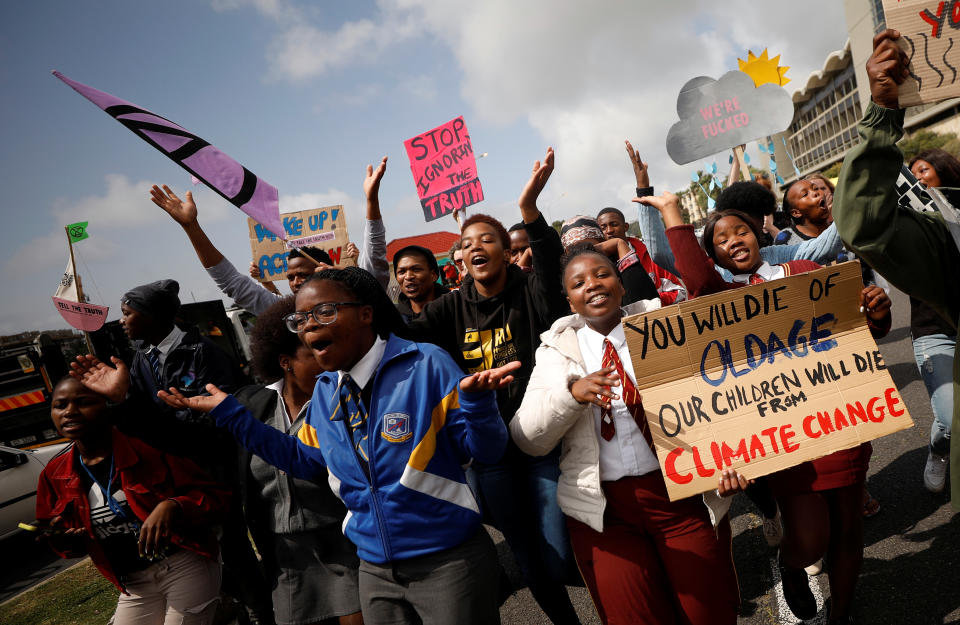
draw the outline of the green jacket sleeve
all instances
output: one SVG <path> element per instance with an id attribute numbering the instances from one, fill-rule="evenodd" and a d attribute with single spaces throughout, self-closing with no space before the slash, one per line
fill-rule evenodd
<path id="1" fill-rule="evenodd" d="M 871 102 L 858 127 L 861 143 L 853 148 L 845 158 L 839 177 L 833 208 L 834 219 L 844 243 L 897 288 L 929 304 L 942 316 L 956 324 L 960 311 L 960 289 L 953 287 L 955 274 L 960 265 L 960 254 L 942 218 L 934 213 L 922 213 L 899 207 L 896 181 L 904 158 L 896 143 L 903 135 L 903 111 L 883 108 Z"/>

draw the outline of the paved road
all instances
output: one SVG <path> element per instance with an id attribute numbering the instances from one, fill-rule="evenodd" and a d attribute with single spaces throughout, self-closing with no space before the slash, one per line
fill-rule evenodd
<path id="1" fill-rule="evenodd" d="M 855 615 L 859 624 L 880 625 L 927 625 L 960 622 L 960 528 L 945 496 L 927 494 L 921 482 L 932 415 L 926 391 L 916 371 L 909 334 L 909 306 L 906 296 L 894 292 L 894 331 L 879 344 L 885 360 L 916 423 L 916 427 L 875 441 L 868 481 L 869 490 L 882 501 L 881 514 L 865 522 L 865 559 L 857 591 Z M 737 497 L 731 510 L 735 556 L 744 606 L 739 625 L 766 625 L 798 623 L 777 598 L 772 557 L 760 532 L 760 519 L 743 497 Z M 0 601 L 39 582 L 72 562 L 59 563 L 42 545 L 36 545 L 29 538 L 4 541 L 0 575 Z M 504 625 L 549 623 L 526 588 L 521 588 L 501 608 Z M 588 595 L 582 587 L 569 590 L 584 625 L 599 623 Z M 507 569 L 519 585 L 516 568 L 500 537 L 493 531 Z M 820 597 L 830 596 L 826 574 L 811 579 Z M 809 623 L 826 623 L 823 614 Z"/>
<path id="2" fill-rule="evenodd" d="M 921 481 L 932 417 L 928 394 L 917 372 L 909 334 L 909 303 L 905 295 L 894 291 L 894 330 L 878 345 L 917 426 L 875 441 L 868 479 L 868 489 L 881 500 L 881 512 L 874 518 L 865 520 L 865 556 L 857 591 L 854 615 L 860 625 L 928 625 L 945 623 L 960 624 L 960 528 L 946 496 L 933 496 L 925 490 Z M 760 518 L 744 497 L 737 497 L 730 512 L 734 531 L 734 550 L 743 604 L 739 625 L 767 625 L 799 623 L 778 599 L 772 563 L 775 555 L 769 551 L 760 531 Z M 505 603 L 501 612 L 504 625 L 550 623 L 524 587 Z M 584 624 L 599 624 L 587 593 L 581 588 L 568 589 Z M 826 573 L 810 580 L 821 597 L 830 596 Z M 809 623 L 827 623 L 823 612 Z"/>

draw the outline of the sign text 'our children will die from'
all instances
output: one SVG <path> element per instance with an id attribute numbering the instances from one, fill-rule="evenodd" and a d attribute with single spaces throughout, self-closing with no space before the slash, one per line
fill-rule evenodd
<path id="1" fill-rule="evenodd" d="M 413 176 L 426 221 L 430 221 L 477 203 L 484 199 L 482 188 L 477 175 L 473 146 L 462 116 L 404 142 Z"/>
<path id="2" fill-rule="evenodd" d="M 645 413 L 670 498 L 674 500 L 715 489 L 723 469 L 732 468 L 751 480 L 912 426 L 912 421 L 858 306 L 862 287 L 859 264 L 851 262 L 778 280 L 718 293 L 624 319 L 623 323 Z"/>

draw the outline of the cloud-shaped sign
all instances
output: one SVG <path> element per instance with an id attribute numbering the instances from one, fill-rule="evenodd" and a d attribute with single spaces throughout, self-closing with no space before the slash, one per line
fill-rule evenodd
<path id="1" fill-rule="evenodd" d="M 672 126 L 668 134 L 666 146 L 669 156 L 678 164 L 686 164 L 750 141 L 785 130 L 791 122 L 794 114 L 793 102 L 787 91 L 778 85 L 768 84 L 756 87 L 749 75 L 739 71 L 730 71 L 717 80 L 704 76 L 693 78 L 685 84 L 678 95 L 677 108 L 680 121 Z"/>

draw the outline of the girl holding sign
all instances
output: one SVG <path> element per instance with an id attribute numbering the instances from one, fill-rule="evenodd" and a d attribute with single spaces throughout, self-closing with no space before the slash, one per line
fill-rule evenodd
<path id="1" fill-rule="evenodd" d="M 780 546 L 779 561 L 785 599 L 795 616 L 806 621 L 817 614 L 816 601 L 810 589 L 804 567 L 813 564 L 825 553 L 830 564 L 829 574 L 831 594 L 830 623 L 848 623 L 852 599 L 863 556 L 862 517 L 862 494 L 872 446 L 866 443 L 780 471 L 768 477 L 782 511 L 785 534 Z M 779 265 L 770 265 L 761 258 L 756 228 L 745 215 L 734 209 L 712 213 L 705 226 L 701 248 L 694 235 L 692 226 L 683 224 L 677 196 L 666 194 L 635 199 L 657 208 L 662 215 L 668 239 L 676 259 L 676 266 L 692 297 L 777 279 L 820 268 L 811 261 L 792 261 Z M 874 337 L 884 336 L 890 329 L 890 298 L 876 285 L 861 290 L 860 301 Z M 734 280 L 727 282 L 713 268 L 713 262 L 731 272 Z"/>
<path id="2" fill-rule="evenodd" d="M 648 432 L 621 321 L 623 316 L 661 307 L 658 298 L 642 300 L 621 309 L 625 289 L 613 261 L 589 245 L 573 246 L 564 257 L 563 287 L 573 315 L 559 319 L 544 333 L 524 399 L 509 427 L 514 441 L 524 452 L 541 457 L 563 443 L 558 501 L 566 517 L 576 559 L 603 623 L 671 623 L 723 625 L 736 623 L 740 593 L 731 553 L 731 529 L 726 514 L 730 501 L 720 497 L 745 488 L 747 481 L 732 471 L 725 471 L 719 491 L 674 502 L 669 501 L 661 470 Z"/>

